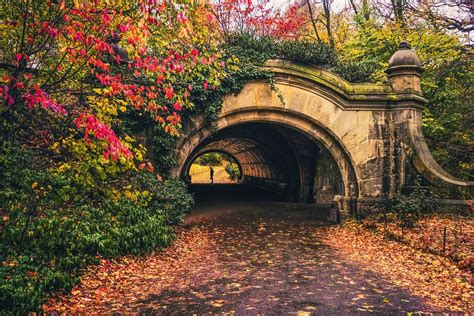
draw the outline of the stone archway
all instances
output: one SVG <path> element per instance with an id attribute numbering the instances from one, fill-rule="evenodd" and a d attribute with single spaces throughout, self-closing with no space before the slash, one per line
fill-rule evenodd
<path id="1" fill-rule="evenodd" d="M 387 84 L 352 84 L 332 73 L 319 68 L 301 66 L 284 60 L 274 60 L 267 63 L 267 69 L 273 72 L 274 89 L 265 81 L 248 82 L 239 94 L 226 96 L 219 117 L 213 126 L 200 115 L 191 116 L 183 122 L 183 135 L 179 141 L 176 152 L 177 167 L 172 172 L 174 176 L 182 176 L 188 162 L 204 142 L 228 128 L 244 124 L 263 123 L 279 126 L 295 131 L 310 139 L 328 153 L 328 157 L 335 162 L 343 184 L 339 193 L 359 211 L 363 212 L 384 207 L 390 195 L 394 194 L 413 184 L 414 175 L 421 174 L 430 185 L 441 187 L 450 187 L 467 191 L 472 190 L 473 182 L 456 179 L 441 169 L 431 156 L 421 132 L 422 112 L 426 102 L 422 95 L 420 84 L 421 69 L 418 58 L 404 43 L 390 61 Z"/>
<path id="2" fill-rule="evenodd" d="M 175 171 L 176 175 L 186 178 L 186 173 L 192 160 L 203 152 L 220 147 L 211 147 L 216 143 L 220 146 L 220 137 L 215 141 L 216 135 L 233 127 L 245 126 L 258 123 L 265 124 L 270 128 L 275 126 L 281 129 L 288 129 L 287 133 L 293 134 L 293 139 L 298 135 L 305 138 L 317 145 L 318 150 L 324 151 L 336 167 L 341 179 L 341 183 L 332 194 L 344 196 L 346 203 L 358 195 L 358 182 L 353 161 L 348 152 L 336 137 L 329 131 L 310 118 L 289 110 L 277 109 L 245 108 L 222 115 L 217 122 L 217 129 L 209 125 L 197 129 L 193 132 L 189 133 L 187 139 L 181 143 L 178 149 L 178 164 L 181 168 Z M 293 161 L 298 169 L 291 171 L 297 179 L 292 181 L 298 181 L 297 193 L 291 192 L 295 190 L 289 188 L 289 192 L 292 197 L 288 200 L 299 201 L 312 201 L 315 188 L 311 187 L 310 183 L 317 174 L 303 175 L 301 168 L 308 169 L 308 160 L 304 166 L 301 161 L 297 161 L 299 157 L 294 157 Z M 271 186 L 272 178 L 266 174 L 260 176 L 252 175 L 251 180 L 247 177 L 248 182 Z M 289 138 L 285 140 L 278 138 L 279 147 L 284 147 L 282 142 L 290 142 Z M 265 157 L 257 157 L 258 163 L 265 164 Z M 290 156 L 293 151 L 290 147 L 285 156 Z M 291 168 L 292 164 L 287 161 L 284 166 Z M 261 181 L 254 179 L 259 177 Z M 231 155 L 237 156 L 229 151 Z M 326 200 L 325 203 L 331 202 Z"/>

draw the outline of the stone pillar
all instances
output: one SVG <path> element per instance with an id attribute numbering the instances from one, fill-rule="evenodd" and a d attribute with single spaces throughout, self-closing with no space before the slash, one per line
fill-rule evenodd
<path id="1" fill-rule="evenodd" d="M 373 124 L 369 131 L 369 139 L 377 144 L 377 154 L 372 158 L 371 163 L 364 166 L 364 173 L 371 178 L 371 185 L 379 187 L 379 192 L 369 197 L 364 197 L 356 201 L 358 216 L 363 217 L 371 213 L 378 212 L 389 206 L 390 197 L 400 192 L 405 183 L 406 161 L 404 150 L 410 146 L 410 142 L 408 138 L 408 127 L 411 115 L 422 110 L 420 107 L 415 107 L 414 101 L 422 95 L 421 84 L 421 62 L 406 41 L 402 41 L 399 45 L 398 50 L 391 56 L 386 72 L 388 76 L 388 83 L 392 89 L 391 93 L 394 97 L 392 102 L 387 102 L 387 111 L 372 112 Z"/>
<path id="2" fill-rule="evenodd" d="M 405 184 L 405 166 L 400 164 L 405 164 L 404 153 L 404 147 L 410 143 L 406 136 L 406 131 L 408 128 L 408 119 L 411 114 L 405 110 L 397 109 L 395 105 L 395 111 L 391 113 L 386 114 L 389 119 L 388 129 L 389 159 L 388 169 L 389 187 L 388 196 L 398 193 Z M 415 94 L 422 95 L 421 84 L 421 63 L 416 54 L 412 51 L 409 43 L 402 41 L 399 45 L 398 50 L 394 53 L 389 61 L 389 65 L 386 71 L 388 75 L 388 81 L 395 93 L 404 94 Z"/>
<path id="3" fill-rule="evenodd" d="M 421 87 L 421 63 L 416 54 L 412 51 L 409 43 L 403 40 L 399 45 L 398 50 L 393 55 L 389 61 L 389 65 L 386 71 L 388 75 L 388 82 L 396 93 L 413 93 L 422 94 Z"/>

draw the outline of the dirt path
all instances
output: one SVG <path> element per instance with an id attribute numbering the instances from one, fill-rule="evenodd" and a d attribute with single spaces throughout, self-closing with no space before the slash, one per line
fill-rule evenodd
<path id="1" fill-rule="evenodd" d="M 93 313 L 132 312 L 151 312 L 159 314 L 196 314 L 235 313 L 241 315 L 268 314 L 348 314 L 375 311 L 387 313 L 428 310 L 422 299 L 415 297 L 363 266 L 352 263 L 325 243 L 328 223 L 305 205 L 288 205 L 283 203 L 221 204 L 217 201 L 199 209 L 189 217 L 174 246 L 164 252 L 138 258 L 124 258 L 116 263 L 104 262 L 101 266 L 95 267 L 83 277 L 81 286 L 74 289 L 71 294 L 50 303 L 46 310 L 63 310 Z"/>

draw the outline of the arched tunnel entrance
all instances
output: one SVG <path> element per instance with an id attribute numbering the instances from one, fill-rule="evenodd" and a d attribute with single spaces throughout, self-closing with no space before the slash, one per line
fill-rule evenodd
<path id="1" fill-rule="evenodd" d="M 191 168 L 196 159 L 206 153 L 215 152 L 224 154 L 234 158 L 240 169 L 241 174 L 238 180 L 233 182 L 232 193 L 236 200 L 248 197 L 249 192 L 261 194 L 273 199 L 291 202 L 298 202 L 324 204 L 330 204 L 335 195 L 344 195 L 344 183 L 337 165 L 330 152 L 316 141 L 301 131 L 277 123 L 261 122 L 236 124 L 222 129 L 201 141 L 194 149 L 188 157 L 182 169 L 181 177 L 190 183 L 191 190 L 200 193 L 204 189 L 211 189 L 214 195 L 224 194 L 220 190 L 229 190 L 229 185 L 219 187 L 218 183 L 211 188 L 212 184 L 200 185 L 193 184 Z M 242 190 L 235 190 L 239 185 Z"/>

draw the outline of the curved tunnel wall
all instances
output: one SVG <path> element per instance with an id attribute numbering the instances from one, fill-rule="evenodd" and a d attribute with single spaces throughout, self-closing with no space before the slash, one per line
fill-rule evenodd
<path id="1" fill-rule="evenodd" d="M 193 151 L 187 161 L 187 165 L 183 170 L 187 175 L 183 175 L 186 179 L 192 161 L 205 152 L 214 151 L 219 151 L 227 153 L 237 160 L 242 170 L 242 182 L 258 185 L 285 195 L 291 199 L 295 199 L 298 194 L 300 176 L 298 168 L 298 163 L 292 150 L 284 136 L 273 126 L 268 124 L 244 124 L 246 125 L 235 126 L 225 129 L 201 142 Z"/>

